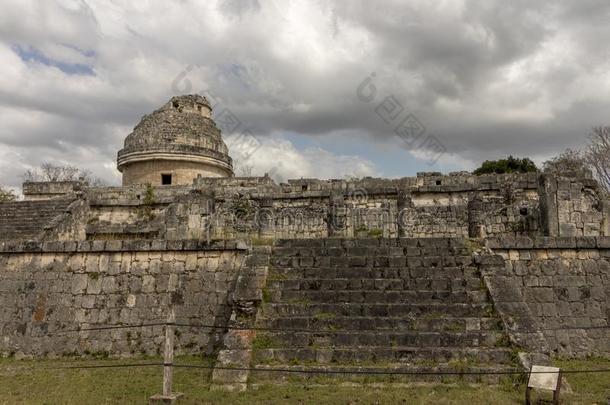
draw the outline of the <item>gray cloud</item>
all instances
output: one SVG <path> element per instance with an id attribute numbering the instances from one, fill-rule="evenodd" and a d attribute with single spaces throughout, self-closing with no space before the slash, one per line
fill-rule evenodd
<path id="1" fill-rule="evenodd" d="M 271 139 L 255 161 L 260 172 L 268 169 L 264 163 L 279 150 L 290 151 L 294 164 L 285 170 L 287 174 L 335 176 L 353 171 L 360 157 L 309 148 L 298 151 L 281 134 L 298 134 L 316 139 L 354 132 L 361 143 L 394 144 L 396 122 L 387 125 L 374 110 L 385 97 L 394 95 L 404 108 L 403 116 L 412 112 L 444 145 L 454 161 L 470 164 L 510 153 L 541 158 L 581 144 L 592 125 L 607 124 L 610 104 L 610 35 L 610 7 L 606 0 L 562 1 L 487 1 L 441 2 L 387 0 L 374 5 L 363 0 L 298 2 L 274 0 L 151 2 L 147 6 L 118 2 L 103 7 L 83 1 L 5 4 L 0 0 L 0 56 L 4 62 L 0 70 L 0 184 L 18 185 L 17 173 L 46 159 L 84 165 L 111 182 L 119 179 L 111 165 L 123 139 L 144 114 L 160 106 L 173 94 L 172 83 L 189 66 L 176 88 L 195 93 L 210 88 L 250 131 L 262 139 Z M 375 101 L 364 103 L 356 97 L 357 86 L 374 71 Z M 361 154 L 363 174 L 383 174 L 383 163 Z M 56 65 L 18 55 L 14 48 L 35 49 Z M 61 70 L 60 64 L 90 67 L 93 75 Z M 327 172 L 316 169 L 315 156 L 323 156 Z"/>

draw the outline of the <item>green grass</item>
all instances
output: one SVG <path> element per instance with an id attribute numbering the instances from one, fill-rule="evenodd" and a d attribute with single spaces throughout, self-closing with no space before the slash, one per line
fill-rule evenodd
<path id="1" fill-rule="evenodd" d="M 367 231 L 369 232 L 367 233 L 369 237 L 378 238 L 384 237 L 383 236 L 383 231 L 384 230 L 375 228 Z"/>
<path id="2" fill-rule="evenodd" d="M 265 303 L 271 302 L 271 294 L 266 286 L 262 290 L 262 301 Z"/>
<path id="3" fill-rule="evenodd" d="M 443 330 L 443 331 L 450 332 L 464 332 L 467 330 L 466 329 L 465 325 L 461 325 L 456 323 L 454 323 L 446 326 Z"/>
<path id="4" fill-rule="evenodd" d="M 312 303 L 311 302 L 311 300 L 309 298 L 305 297 L 294 297 L 296 298 L 289 299 L 287 302 L 287 303 L 292 304 L 300 304 L 304 305 Z"/>
<path id="5" fill-rule="evenodd" d="M 482 249 L 484 246 L 481 239 L 477 238 L 469 238 L 465 240 L 465 247 L 472 253 L 475 251 Z"/>
<path id="6" fill-rule="evenodd" d="M 610 403 L 610 373 L 577 373 L 575 374 L 567 374 L 567 380 L 572 389 L 577 395 L 565 395 L 566 398 L 572 398 L 570 403 L 577 404 L 605 404 Z M 595 369 L 610 369 L 610 359 L 596 358 L 590 358 L 582 360 L 567 360 L 559 359 L 554 361 L 555 366 L 567 371 L 572 370 Z"/>
<path id="7" fill-rule="evenodd" d="M 260 333 L 258 334 L 257 334 L 252 343 L 252 349 L 255 350 L 260 350 L 272 348 L 276 343 L 272 337 L 271 336 Z"/>
<path id="8" fill-rule="evenodd" d="M 260 385 L 241 393 L 209 392 L 211 369 L 174 369 L 174 390 L 185 393 L 182 404 L 295 404 L 431 404 L 522 404 L 524 395 L 524 387 L 510 384 L 491 385 L 449 384 L 378 384 L 354 385 L 335 379 L 322 379 L 273 385 Z M 60 367 L 80 365 L 105 365 L 141 362 L 160 362 L 159 358 L 142 358 L 127 360 L 86 360 L 78 359 L 33 361 L 29 360 L 0 359 L 0 404 L 145 404 L 148 397 L 161 391 L 162 367 L 79 369 L 56 369 Z M 575 393 L 561 393 L 562 402 L 566 404 L 606 404 L 610 393 L 609 374 L 570 374 L 567 379 Z M 598 359 L 583 360 L 559 360 L 555 363 L 564 370 L 587 369 L 610 369 L 610 360 Z M 211 365 L 211 360 L 192 357 L 178 357 L 175 363 Z"/>
<path id="9" fill-rule="evenodd" d="M 318 312 L 314 314 L 314 318 L 317 320 L 328 320 L 336 318 L 336 314 L 334 313 L 322 312 Z"/>
<path id="10" fill-rule="evenodd" d="M 420 319 L 425 320 L 429 320 L 442 319 L 446 317 L 446 315 L 445 314 L 440 312 L 433 311 L 420 316 Z"/>
<path id="11" fill-rule="evenodd" d="M 496 342 L 495 343 L 495 347 L 509 347 L 511 344 L 508 334 L 504 333 L 502 333 L 498 338 Z"/>

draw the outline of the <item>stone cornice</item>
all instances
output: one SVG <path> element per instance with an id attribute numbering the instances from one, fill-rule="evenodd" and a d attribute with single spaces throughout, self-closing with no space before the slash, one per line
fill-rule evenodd
<path id="1" fill-rule="evenodd" d="M 219 167 L 227 171 L 229 175 L 233 173 L 232 166 L 232 160 L 229 156 L 211 149 L 186 145 L 169 145 L 152 148 L 132 149 L 123 149 L 118 152 L 117 167 L 121 172 L 123 167 L 131 163 L 155 160 L 161 160 L 184 161 L 206 164 L 213 166 Z"/>

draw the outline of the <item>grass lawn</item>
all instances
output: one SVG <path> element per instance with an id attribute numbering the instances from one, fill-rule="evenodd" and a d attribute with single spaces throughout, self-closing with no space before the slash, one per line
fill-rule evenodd
<path id="1" fill-rule="evenodd" d="M 293 383 L 282 385 L 262 385 L 243 393 L 209 392 L 210 369 L 175 369 L 174 378 L 174 391 L 186 393 L 181 403 L 238 404 L 384 404 L 406 403 L 411 404 L 519 404 L 523 402 L 524 387 L 507 383 L 495 386 L 458 384 L 415 384 L 403 386 L 392 384 L 382 387 L 373 384 L 354 386 L 335 380 L 329 381 L 327 386 Z M 161 359 L 109 360 L 26 360 L 0 359 L 0 404 L 101 404 L 146 403 L 149 396 L 160 392 L 162 379 L 160 366 L 124 368 L 75 369 L 58 369 L 67 366 L 103 365 L 142 362 L 159 362 Z M 607 404 L 610 397 L 610 373 L 568 375 L 568 380 L 574 392 L 561 394 L 565 404 Z M 584 369 L 610 369 L 610 360 L 592 359 L 584 360 L 556 361 L 565 370 Z M 176 363 L 211 365 L 209 361 L 191 357 L 176 358 Z"/>

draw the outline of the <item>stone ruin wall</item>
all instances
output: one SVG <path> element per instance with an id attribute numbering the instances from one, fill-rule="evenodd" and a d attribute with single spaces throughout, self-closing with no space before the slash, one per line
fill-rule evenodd
<path id="1" fill-rule="evenodd" d="M 211 220 L 214 236 L 221 238 L 232 237 L 310 238 L 315 237 L 483 237 L 507 235 L 594 236 L 608 235 L 608 203 L 600 194 L 596 183 L 589 179 L 554 178 L 536 173 L 474 176 L 459 173 L 454 175 L 423 174 L 418 177 L 392 180 L 380 179 L 366 179 L 350 181 L 291 180 L 286 184 L 277 185 L 260 177 L 257 184 L 245 183 L 248 179 L 199 180 L 195 185 L 205 190 L 215 190 L 215 203 Z M 545 188 L 541 181 L 550 178 L 558 184 L 554 189 Z M 554 204 L 545 203 L 552 200 Z"/>
<path id="2" fill-rule="evenodd" d="M 27 181 L 22 184 L 22 191 L 24 195 L 24 199 L 28 201 L 45 200 L 50 198 L 59 197 L 81 190 L 85 184 L 79 181 L 38 182 Z"/>
<path id="3" fill-rule="evenodd" d="M 253 274 L 258 274 L 259 263 L 251 260 L 254 249 L 233 241 L 200 242 L 196 241 L 98 240 L 88 241 L 0 243 L 0 352 L 4 355 L 27 355 L 106 354 L 117 356 L 156 354 L 161 347 L 162 326 L 153 326 L 130 330 L 96 331 L 60 334 L 60 331 L 97 326 L 164 322 L 170 307 L 175 307 L 178 322 L 213 325 L 225 325 L 237 309 L 247 311 L 253 302 L 260 301 L 264 287 Z M 610 324 L 610 237 L 487 238 L 485 249 L 474 247 L 474 259 L 483 275 L 491 298 L 503 320 L 512 342 L 527 350 L 565 356 L 610 355 L 610 341 L 607 337 L 607 329 Z M 211 352 L 218 347 L 224 331 L 181 327 L 178 342 L 178 353 Z"/>
<path id="4" fill-rule="evenodd" d="M 79 225 L 86 229 L 86 239 L 224 239 L 247 238 L 262 239 L 337 237 L 481 237 L 507 235 L 595 236 L 608 234 L 608 203 L 600 194 L 595 183 L 587 180 L 555 180 L 557 187 L 553 189 L 540 185 L 542 176 L 535 174 L 474 176 L 461 174 L 449 176 L 431 175 L 393 180 L 375 179 L 322 181 L 309 179 L 294 180 L 278 185 L 268 178 L 225 178 L 221 179 L 199 178 L 193 186 L 148 187 L 144 186 L 92 188 L 81 194 L 89 208 L 88 218 Z"/>
<path id="5" fill-rule="evenodd" d="M 588 179 L 558 178 L 540 174 L 475 176 L 460 174 L 445 176 L 430 174 L 394 180 L 368 179 L 348 181 L 292 180 L 280 186 L 267 177 L 253 178 L 198 179 L 193 186 L 148 187 L 144 186 L 91 188 L 79 190 L 69 208 L 46 227 L 40 242 L 0 243 L 0 351 L 4 354 L 63 354 L 70 351 L 119 354 L 156 353 L 161 338 L 160 327 L 142 328 L 139 332 L 107 331 L 52 336 L 53 331 L 90 325 L 162 321 L 172 299 L 181 304 L 177 317 L 188 322 L 225 323 L 232 310 L 232 293 L 236 291 L 241 272 L 245 271 L 248 252 L 233 239 L 252 240 L 253 244 L 272 239 L 380 237 L 464 237 L 487 238 L 488 252 L 480 255 L 489 291 L 515 342 L 536 347 L 543 339 L 550 350 L 561 355 L 609 354 L 607 329 L 594 327 L 608 325 L 610 314 L 609 252 L 608 201 L 600 195 L 596 183 Z M 220 332 L 183 329 L 178 345 L 183 352 L 211 351 L 220 336 Z"/>
<path id="6" fill-rule="evenodd" d="M 279 239 L 332 237 L 477 237 L 533 235 L 564 236 L 603 236 L 609 234 L 610 206 L 592 179 L 555 178 L 535 173 L 521 174 L 476 176 L 461 174 L 446 176 L 427 174 L 415 178 L 389 179 L 335 180 L 324 181 L 312 179 L 292 180 L 278 185 L 268 178 L 198 178 L 193 186 L 172 186 L 156 187 L 144 186 L 91 188 L 79 194 L 88 208 L 86 217 L 75 215 L 72 236 L 77 240 L 84 234 L 86 239 L 120 240 L 129 239 L 205 240 L 220 239 Z"/>
<path id="7" fill-rule="evenodd" d="M 536 238 L 518 237 L 514 238 L 491 238 L 485 242 L 498 260 L 484 261 L 483 267 L 488 276 L 489 289 L 497 309 L 501 312 L 514 336 L 525 331 L 541 331 L 550 349 L 555 355 L 580 357 L 610 355 L 610 241 L 610 237 L 542 237 Z"/>
<path id="8" fill-rule="evenodd" d="M 483 237 L 509 235 L 594 236 L 608 235 L 608 203 L 600 194 L 594 181 L 586 179 L 553 179 L 557 186 L 548 190 L 543 183 L 550 178 L 536 173 L 523 174 L 474 176 L 461 174 L 446 176 L 430 174 L 393 180 L 369 178 L 351 181 L 337 180 L 324 181 L 308 179 L 294 180 L 278 185 L 267 178 L 198 179 L 191 191 L 191 201 L 206 198 L 207 212 L 200 212 L 212 238 L 304 238 L 327 237 Z M 197 222 L 190 218 L 189 223 L 196 226 Z"/>
<path id="9" fill-rule="evenodd" d="M 580 236 L 594 236 L 607 235 L 604 229 L 607 225 L 609 208 L 608 201 L 603 199 L 593 180 L 581 180 L 566 178 L 553 180 L 557 182 L 557 191 L 556 195 L 557 203 L 557 210 L 559 229 L 558 235 L 567 237 Z"/>
<path id="10" fill-rule="evenodd" d="M 84 241 L 86 242 L 0 243 L 0 355 L 44 356 L 81 354 L 125 356 L 158 354 L 163 342 L 163 326 L 61 333 L 63 331 L 99 326 L 166 322 L 170 307 L 176 308 L 177 321 L 192 324 L 226 324 L 231 313 L 229 294 L 233 290 L 246 259 L 246 251 L 235 242 L 218 242 L 203 244 L 191 241 Z M 178 353 L 210 353 L 222 335 L 220 330 L 192 328 L 181 328 L 177 339 Z"/>

